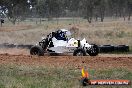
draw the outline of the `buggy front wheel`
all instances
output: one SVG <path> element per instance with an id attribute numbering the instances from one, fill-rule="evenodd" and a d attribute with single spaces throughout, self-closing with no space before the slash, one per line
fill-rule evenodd
<path id="1" fill-rule="evenodd" d="M 32 48 L 31 46 L 30 53 L 32 55 L 44 56 L 44 51 L 42 47 L 38 46 L 33 46 Z"/>

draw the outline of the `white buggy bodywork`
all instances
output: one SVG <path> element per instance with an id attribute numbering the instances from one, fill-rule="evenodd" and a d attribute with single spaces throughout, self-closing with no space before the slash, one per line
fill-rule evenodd
<path id="1" fill-rule="evenodd" d="M 75 48 L 78 47 L 78 41 L 76 39 L 72 38 L 68 41 L 58 40 L 55 38 L 53 38 L 52 41 L 53 41 L 54 47 L 49 48 L 49 50 L 55 51 L 57 53 L 71 53 L 75 50 L 73 49 L 77 49 Z M 92 46 L 90 45 L 87 43 L 86 44 L 86 39 L 85 38 L 81 41 L 80 41 L 82 49 L 83 47 L 87 48 L 90 48 Z"/>
<path id="2" fill-rule="evenodd" d="M 87 42 L 85 38 L 84 39 L 80 41 L 81 40 L 76 40 L 76 39 L 71 37 L 71 35 L 70 31 L 69 31 L 65 29 L 61 29 L 55 32 L 50 33 L 47 37 L 47 38 L 42 39 L 42 40 L 43 41 L 39 42 L 39 46 L 33 46 L 30 51 L 31 55 L 40 54 L 41 51 L 41 55 L 45 55 L 43 53 L 47 52 L 50 53 L 73 53 L 74 56 L 79 55 L 79 56 L 81 55 L 85 56 L 86 55 L 86 51 L 90 56 L 94 56 L 98 55 L 98 49 L 97 45 L 91 45 L 88 43 Z"/>

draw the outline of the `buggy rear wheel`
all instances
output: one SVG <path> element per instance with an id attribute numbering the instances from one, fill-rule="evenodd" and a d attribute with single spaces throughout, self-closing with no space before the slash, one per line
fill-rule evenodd
<path id="1" fill-rule="evenodd" d="M 98 46 L 94 44 L 90 49 L 91 50 L 87 50 L 87 53 L 91 56 L 97 56 L 99 52 L 99 50 Z"/>
<path id="2" fill-rule="evenodd" d="M 86 53 L 84 49 L 78 49 L 74 50 L 73 56 L 86 56 Z"/>
<path id="3" fill-rule="evenodd" d="M 33 46 L 32 48 L 31 46 L 30 53 L 32 55 L 44 56 L 44 51 L 42 47 L 38 46 Z"/>

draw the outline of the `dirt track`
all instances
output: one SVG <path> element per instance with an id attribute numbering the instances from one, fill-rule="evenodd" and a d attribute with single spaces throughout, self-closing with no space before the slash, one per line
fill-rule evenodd
<path id="1" fill-rule="evenodd" d="M 28 55 L 28 51 L 24 50 L 16 51 L 18 50 L 8 50 L 8 52 L 0 52 L 0 64 L 11 64 L 24 65 L 39 66 L 58 67 L 62 67 L 66 68 L 71 67 L 79 69 L 79 68 L 84 67 L 95 69 L 103 69 L 116 68 L 114 67 L 119 68 L 126 68 L 130 70 L 132 70 L 132 55 L 107 55 L 109 54 L 105 55 L 101 54 L 101 55 L 94 57 L 87 56 L 85 57 L 81 57 L 65 56 L 42 56 L 44 57 L 32 56 Z M 17 53 L 14 55 L 12 54 Z M 10 53 L 8 54 L 6 53 Z"/>

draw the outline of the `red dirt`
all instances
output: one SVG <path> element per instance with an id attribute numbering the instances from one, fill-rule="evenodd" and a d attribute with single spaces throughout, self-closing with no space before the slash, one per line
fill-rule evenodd
<path id="1" fill-rule="evenodd" d="M 29 55 L 29 50 L 27 49 L 14 48 L 0 48 L 0 54 L 4 54 L 17 55 Z"/>
<path id="2" fill-rule="evenodd" d="M 70 67 L 80 69 L 78 68 L 85 67 L 95 69 L 103 69 L 116 68 L 114 67 L 119 68 L 125 68 L 131 70 L 132 70 L 132 57 L 107 57 L 109 56 L 105 57 L 100 56 L 92 57 L 88 56 L 84 57 L 80 57 L 66 56 L 42 56 L 42 57 L 26 55 L 14 55 L 4 54 L 0 54 L 0 64 L 10 64 L 25 65 L 38 66 L 59 67 L 68 68 Z"/>

